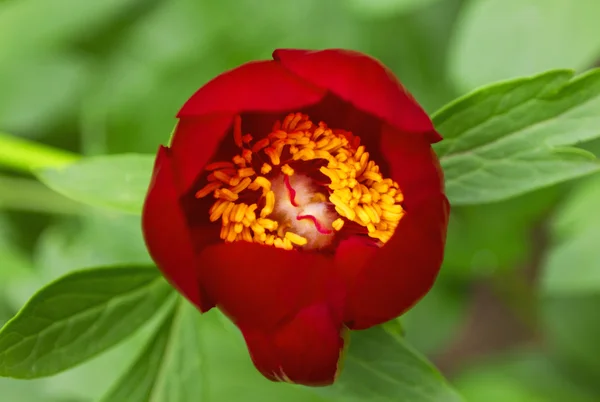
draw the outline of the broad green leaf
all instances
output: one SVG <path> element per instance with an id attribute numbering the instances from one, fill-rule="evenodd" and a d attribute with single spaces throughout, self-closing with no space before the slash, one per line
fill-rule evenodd
<path id="1" fill-rule="evenodd" d="M 435 147 L 445 173 L 447 194 L 454 205 L 483 203 L 501 200 L 598 171 L 600 166 L 591 153 L 568 146 L 600 137 L 600 69 L 596 69 L 574 78 L 571 71 L 550 71 L 536 76 L 509 81 L 482 88 L 453 102 L 434 115 L 434 123 L 445 139 Z"/>
<path id="2" fill-rule="evenodd" d="M 600 176 L 596 175 L 579 184 L 559 208 L 551 228 L 552 230 L 553 244 L 549 251 L 545 261 L 541 284 L 544 291 L 550 294 L 575 295 L 585 293 L 600 294 L 600 248 L 597 243 L 600 238 L 600 217 L 597 211 L 600 204 Z"/>
<path id="3" fill-rule="evenodd" d="M 376 327 L 368 330 L 353 332 L 351 336 L 350 347 L 345 360 L 342 374 L 332 388 L 323 389 L 321 394 L 333 401 L 366 402 L 384 402 L 404 400 L 414 402 L 459 402 L 463 399 L 454 391 L 434 366 L 413 349 L 402 337 L 381 327 Z"/>
<path id="4" fill-rule="evenodd" d="M 175 300 L 175 297 L 170 297 L 165 306 L 161 307 L 160 311 L 131 336 L 97 356 L 69 370 L 47 377 L 23 381 L 16 379 L 14 381 L 26 382 L 34 386 L 38 384 L 44 384 L 48 394 L 54 396 L 64 398 L 65 402 L 87 402 L 96 401 L 106 393 L 107 389 L 123 375 L 129 365 L 137 356 L 154 333 Z"/>
<path id="5" fill-rule="evenodd" d="M 157 309 L 164 303 L 172 292 L 170 287 L 154 267 L 116 267 L 94 269 L 76 272 L 63 277 L 43 288 L 23 307 L 21 311 L 0 330 L 0 376 L 20 378 L 33 378 L 51 375 L 72 367 L 100 353 L 129 336 L 156 313 Z"/>
<path id="6" fill-rule="evenodd" d="M 41 170 L 37 172 L 38 178 L 52 189 L 69 198 L 86 204 L 119 210 L 125 212 L 136 214 L 141 214 L 144 198 L 148 188 L 152 172 L 154 159 L 153 155 L 123 154 L 124 155 L 100 156 L 87 158 L 63 168 Z"/>
<path id="7" fill-rule="evenodd" d="M 450 74 L 461 89 L 467 90 L 496 81 L 534 74 L 542 71 L 559 68 L 570 68 L 578 70 L 591 67 L 597 59 L 600 52 L 600 26 L 597 22 L 600 11 L 600 2 L 593 0 L 471 0 L 464 5 L 450 49 Z"/>
<path id="8" fill-rule="evenodd" d="M 183 301 L 178 309 L 168 318 L 126 374 L 105 397 L 102 401 L 119 402 L 173 401 L 184 402 L 200 400 L 207 402 L 233 400 L 276 402 L 281 401 L 315 402 L 336 401 L 362 401 L 385 402 L 399 400 L 442 402 L 461 400 L 436 370 L 408 346 L 402 338 L 381 328 L 354 333 L 342 375 L 334 386 L 314 389 L 270 382 L 262 377 L 251 363 L 246 347 L 238 330 L 219 311 L 214 310 L 201 316 L 195 308 Z"/>
<path id="9" fill-rule="evenodd" d="M 117 385 L 110 391 L 108 395 L 101 399 L 107 402 L 116 402 L 121 401 L 125 402 L 148 401 L 158 375 L 161 370 L 162 361 L 168 345 L 173 323 L 173 311 L 169 314 L 131 367 L 124 375 Z"/>
<path id="10" fill-rule="evenodd" d="M 216 310 L 202 315 L 190 304 L 182 300 L 172 315 L 168 317 L 144 350 L 125 375 L 102 400 L 106 402 L 156 402 L 171 401 L 184 402 L 203 401 L 203 402 L 235 400 L 269 402 L 289 401 L 294 402 L 319 402 L 323 400 L 306 389 L 281 383 L 273 383 L 263 378 L 253 366 L 242 338 L 237 329 Z"/>
<path id="11" fill-rule="evenodd" d="M 359 13 L 368 15 L 389 17 L 392 13 L 405 13 L 413 11 L 425 6 L 428 6 L 441 0 L 349 0 L 348 5 L 355 11 Z"/>

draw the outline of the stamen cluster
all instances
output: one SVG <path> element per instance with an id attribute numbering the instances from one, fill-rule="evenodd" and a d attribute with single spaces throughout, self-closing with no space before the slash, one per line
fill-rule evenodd
<path id="1" fill-rule="evenodd" d="M 227 242 L 244 241 L 270 245 L 284 249 L 322 247 L 330 242 L 316 242 L 293 231 L 294 225 L 289 222 L 291 218 L 275 212 L 278 208 L 278 203 L 285 202 L 308 211 L 328 209 L 329 213 L 325 212 L 297 215 L 296 219 L 310 221 L 316 235 L 326 235 L 331 238 L 349 222 L 356 224 L 370 237 L 382 245 L 390 239 L 404 213 L 401 204 L 403 196 L 396 182 L 382 176 L 379 166 L 372 160 L 364 145 L 360 145 L 360 138 L 345 130 L 330 129 L 323 121 L 316 125 L 303 113 L 291 113 L 282 121 L 277 121 L 268 135 L 254 142 L 251 134 L 242 135 L 241 118 L 236 116 L 233 131 L 234 142 L 241 151 L 229 161 L 214 162 L 205 167 L 208 183 L 196 193 L 196 198 L 203 198 L 212 193 L 216 201 L 209 210 L 211 223 L 221 220 L 220 238 Z M 293 175 L 298 184 L 304 176 L 312 178 L 315 185 L 293 187 Z M 272 185 L 282 178 L 288 189 L 285 195 Z M 313 171 L 302 168 L 311 162 Z M 297 204 L 299 199 L 306 199 L 301 205 Z M 303 170 L 299 177 L 297 170 Z M 308 187 L 312 193 L 307 195 Z"/>

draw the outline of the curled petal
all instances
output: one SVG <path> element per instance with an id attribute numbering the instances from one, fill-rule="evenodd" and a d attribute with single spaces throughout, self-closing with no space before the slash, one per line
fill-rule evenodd
<path id="1" fill-rule="evenodd" d="M 345 320 L 351 329 L 363 329 L 382 323 L 400 315 L 411 307 L 431 289 L 442 263 L 449 208 L 448 200 L 441 192 L 436 196 L 421 200 L 420 204 L 409 210 L 401 220 L 392 239 L 376 253 L 372 254 L 372 257 L 358 274 L 348 292 Z"/>
<path id="2" fill-rule="evenodd" d="M 178 204 L 179 196 L 176 185 L 177 181 L 174 171 L 169 149 L 162 147 L 158 151 L 151 183 L 144 206 L 142 220 L 143 232 L 148 249 L 151 256 L 170 283 L 179 290 L 182 294 L 203 311 L 206 311 L 213 307 L 213 303 L 202 292 L 198 282 L 197 270 L 198 264 L 194 254 L 189 232 L 182 212 Z"/>
<path id="3" fill-rule="evenodd" d="M 277 49 L 273 55 L 274 59 L 280 62 L 285 68 L 314 85 L 327 90 L 358 108 L 385 121 L 401 131 L 408 133 L 422 133 L 429 142 L 436 142 L 442 139 L 435 131 L 431 121 L 425 112 L 388 69 L 378 61 L 366 55 L 354 51 L 335 49 L 331 49 L 319 51 L 311 51 L 292 49 Z"/>
<path id="4" fill-rule="evenodd" d="M 182 194 L 188 191 L 190 187 L 198 177 L 204 167 L 218 150 L 220 144 L 231 128 L 235 114 L 231 113 L 213 113 L 199 116 L 180 119 L 175 130 L 170 148 L 177 180 Z"/>
<path id="5" fill-rule="evenodd" d="M 323 96 L 325 91 L 309 84 L 288 71 L 275 61 L 257 61 L 248 63 L 226 72 L 218 76 L 199 89 L 184 105 L 178 114 L 179 118 L 201 115 L 218 112 L 231 112 L 235 113 L 259 111 L 264 112 L 273 112 L 299 109 L 317 103 Z"/>
<path id="6" fill-rule="evenodd" d="M 403 208 L 409 211 L 416 206 L 423 200 L 431 196 L 436 196 L 444 192 L 444 183 L 443 172 L 436 156 L 429 143 L 422 138 L 401 132 L 388 125 L 383 125 L 381 132 L 381 139 L 380 150 L 390 169 L 390 177 L 399 184 L 401 190 L 404 195 Z"/>
<path id="7" fill-rule="evenodd" d="M 201 281 L 211 298 L 217 301 L 219 308 L 237 324 L 246 328 L 258 328 L 263 331 L 271 330 L 292 317 L 305 305 L 324 297 L 328 284 L 326 258 L 316 253 L 304 253 L 279 249 L 273 247 L 243 242 L 236 242 L 229 244 L 217 244 L 206 247 L 200 257 L 202 262 L 201 273 Z"/>
<path id="8" fill-rule="evenodd" d="M 327 305 L 323 304 L 316 304 L 302 309 L 293 319 L 269 333 L 241 327 L 253 361 L 258 370 L 269 379 L 276 381 L 284 381 L 313 386 L 328 385 L 334 382 L 337 374 L 344 345 L 344 329 L 340 321 L 335 320 L 331 314 Z"/>

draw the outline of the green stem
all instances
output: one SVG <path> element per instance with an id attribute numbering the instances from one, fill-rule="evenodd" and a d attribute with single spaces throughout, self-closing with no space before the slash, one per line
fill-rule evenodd
<path id="1" fill-rule="evenodd" d="M 0 132 L 0 165 L 12 169 L 26 172 L 30 172 L 35 169 L 51 167 L 61 167 L 72 163 L 78 160 L 80 156 L 76 154 L 49 146 L 13 136 Z"/>

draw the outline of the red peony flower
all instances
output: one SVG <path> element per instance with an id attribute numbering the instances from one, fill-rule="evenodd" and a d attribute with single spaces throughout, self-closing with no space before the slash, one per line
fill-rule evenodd
<path id="1" fill-rule="evenodd" d="M 424 111 L 385 67 L 366 55 L 346 50 L 276 50 L 272 60 L 248 63 L 221 75 L 200 88 L 182 108 L 171 145 L 159 149 L 143 215 L 143 228 L 149 252 L 169 281 L 204 313 L 216 305 L 241 329 L 256 368 L 269 379 L 311 385 L 331 384 L 338 373 L 347 330 L 358 330 L 380 324 L 405 312 L 431 288 L 442 262 L 449 208 L 443 189 L 443 175 L 430 144 L 442 140 Z"/>

